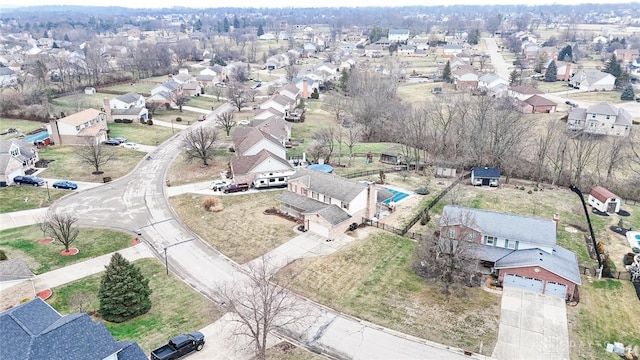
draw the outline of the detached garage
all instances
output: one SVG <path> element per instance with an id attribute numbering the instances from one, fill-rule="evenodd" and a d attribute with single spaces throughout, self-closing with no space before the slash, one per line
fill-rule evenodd
<path id="1" fill-rule="evenodd" d="M 607 189 L 600 186 L 598 186 L 593 188 L 589 194 L 588 199 L 588 203 L 595 209 L 602 212 L 611 213 L 615 213 L 619 212 L 621 204 L 621 199 L 616 195 L 611 192 Z"/>
<path id="2" fill-rule="evenodd" d="M 494 268 L 498 271 L 498 280 L 504 287 L 512 287 L 537 293 L 563 298 L 570 301 L 575 297 L 577 286 L 581 284 L 580 276 L 576 258 L 574 254 L 567 250 L 555 245 L 551 254 L 539 249 L 531 249 L 515 251 L 496 261 Z"/>

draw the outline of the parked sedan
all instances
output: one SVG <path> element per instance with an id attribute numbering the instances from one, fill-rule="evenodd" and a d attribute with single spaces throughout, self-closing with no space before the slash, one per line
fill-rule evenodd
<path id="1" fill-rule="evenodd" d="M 109 139 L 107 140 L 102 142 L 103 145 L 115 146 L 119 146 L 120 144 L 120 142 L 114 139 Z"/>
<path id="2" fill-rule="evenodd" d="M 60 189 L 67 189 L 74 190 L 78 187 L 76 183 L 65 180 L 61 180 L 63 181 L 58 181 L 53 183 L 53 188 Z"/>
<path id="3" fill-rule="evenodd" d="M 138 149 L 138 145 L 135 143 L 122 143 L 121 146 L 128 149 Z"/>
<path id="4" fill-rule="evenodd" d="M 32 175 L 27 175 L 23 176 L 17 176 L 13 178 L 13 182 L 20 185 L 25 184 L 25 185 L 42 186 L 45 184 L 45 181 L 42 179 Z"/>
<path id="5" fill-rule="evenodd" d="M 209 189 L 210 189 L 214 191 L 220 191 L 224 189 L 228 184 L 226 181 L 219 180 L 215 180 L 217 181 L 214 181 L 209 184 Z"/>
<path id="6" fill-rule="evenodd" d="M 120 144 L 128 142 L 127 141 L 127 139 L 123 137 L 115 137 L 111 139 L 118 141 Z"/>

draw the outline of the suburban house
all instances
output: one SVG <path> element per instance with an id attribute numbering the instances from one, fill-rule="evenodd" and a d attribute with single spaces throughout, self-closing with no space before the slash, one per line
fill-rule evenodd
<path id="1" fill-rule="evenodd" d="M 377 190 L 374 183 L 365 184 L 347 179 L 336 175 L 308 169 L 299 169 L 289 178 L 287 188 L 278 198 L 280 205 L 280 211 L 296 218 L 301 221 L 304 226 L 305 230 L 331 240 L 335 239 L 346 231 L 352 223 L 360 224 L 363 218 L 371 218 L 375 215 L 377 206 Z"/>
<path id="2" fill-rule="evenodd" d="M 534 95 L 529 97 L 523 101 L 519 101 L 516 105 L 516 109 L 521 112 L 526 114 L 539 113 L 551 113 L 556 111 L 557 104 L 555 102 L 551 101 L 540 95 Z"/>
<path id="3" fill-rule="evenodd" d="M 146 120 L 148 117 L 148 111 L 145 106 L 145 100 L 143 96 L 135 93 L 126 93 L 110 100 L 109 103 L 110 114 L 112 119 L 127 119 L 136 122 L 141 119 Z"/>
<path id="4" fill-rule="evenodd" d="M 254 119 L 251 124 L 251 128 L 255 128 L 269 134 L 277 139 L 284 145 L 290 140 L 291 136 L 291 125 L 280 116 L 272 116 L 265 119 Z M 236 128 L 236 132 L 241 129 L 251 129 L 249 128 Z"/>
<path id="5" fill-rule="evenodd" d="M 254 115 L 254 120 L 262 120 L 267 119 L 271 117 L 276 116 L 283 118 L 284 118 L 285 114 L 284 112 L 281 112 L 276 109 L 272 108 L 267 108 L 265 109 L 258 109 Z"/>
<path id="6" fill-rule="evenodd" d="M 501 173 L 498 168 L 480 167 L 474 167 L 471 171 L 471 184 L 475 186 L 488 186 L 497 187 L 499 184 L 499 180 Z"/>
<path id="7" fill-rule="evenodd" d="M 63 316 L 41 299 L 36 297 L 29 301 L 0 313 L 0 322 L 2 330 L 0 334 L 0 342 L 5 345 L 0 348 L 0 359 L 38 360 L 43 359 L 90 359 L 113 360 L 147 360 L 146 355 L 136 342 L 116 341 L 102 323 L 93 321 L 86 313 L 78 313 Z"/>
<path id="8" fill-rule="evenodd" d="M 177 82 L 173 80 L 169 80 L 151 89 L 150 93 L 152 96 L 156 94 L 165 92 L 171 94 L 180 94 L 182 91 L 182 85 Z"/>
<path id="9" fill-rule="evenodd" d="M 549 59 L 542 65 L 543 69 L 542 73 L 545 74 L 548 67 L 553 60 L 556 66 L 556 81 L 569 81 L 573 74 L 571 72 L 571 63 L 567 62 Z"/>
<path id="10" fill-rule="evenodd" d="M 409 40 L 410 33 L 409 29 L 390 29 L 388 32 L 388 39 L 390 43 L 405 43 Z"/>
<path id="11" fill-rule="evenodd" d="M 595 186 L 590 192 L 588 196 L 588 203 L 595 209 L 601 212 L 606 213 L 615 213 L 619 212 L 621 205 L 621 198 L 611 192 L 607 189 L 600 186 Z"/>
<path id="12" fill-rule="evenodd" d="M 525 100 L 534 95 L 542 95 L 545 93 L 529 85 L 519 85 L 517 86 L 513 86 L 508 88 L 508 96 L 521 101 Z"/>
<path id="13" fill-rule="evenodd" d="M 595 70 L 597 71 L 580 71 L 573 76 L 571 78 L 569 82 L 570 86 L 583 91 L 609 91 L 614 90 L 616 78 L 611 74 Z"/>
<path id="14" fill-rule="evenodd" d="M 8 67 L 6 67 L 2 66 L 1 68 L 0 66 L 0 87 L 5 87 L 12 86 L 17 84 L 17 77 L 14 71 Z"/>
<path id="15" fill-rule="evenodd" d="M 368 57 L 375 58 L 382 57 L 384 54 L 382 45 L 376 44 L 370 44 L 365 46 L 364 51 L 364 55 Z"/>
<path id="16" fill-rule="evenodd" d="M 463 51 L 464 49 L 462 45 L 454 45 L 448 44 L 443 46 L 443 55 L 446 59 L 451 57 L 460 55 Z"/>
<path id="17" fill-rule="evenodd" d="M 478 78 L 478 88 L 489 92 L 493 89 L 500 85 L 506 86 L 508 83 L 506 80 L 501 78 L 494 74 L 489 73 L 483 75 Z"/>
<path id="18" fill-rule="evenodd" d="M 637 49 L 615 49 L 613 53 L 616 57 L 617 60 L 626 63 L 632 62 L 632 61 L 640 56 L 640 51 Z"/>
<path id="19" fill-rule="evenodd" d="M 217 78 L 213 75 L 201 75 L 203 74 L 196 76 L 196 80 L 199 84 L 201 88 L 207 88 L 213 86 L 216 79 Z"/>
<path id="20" fill-rule="evenodd" d="M 3 294 L 0 297 L 0 312 L 8 309 L 20 303 L 24 299 L 29 299 L 36 296 L 33 282 L 35 276 L 21 258 L 14 258 L 0 261 L 0 292 Z"/>
<path id="21" fill-rule="evenodd" d="M 189 82 L 183 83 L 182 86 L 183 93 L 188 95 L 191 96 L 200 96 L 202 89 L 198 81 L 189 81 Z"/>
<path id="22" fill-rule="evenodd" d="M 607 102 L 603 102 L 592 105 L 587 108 L 576 107 L 568 114 L 567 123 L 568 130 L 581 131 L 593 134 L 624 136 L 628 135 L 632 126 L 632 116 L 625 109 L 615 107 Z"/>
<path id="23" fill-rule="evenodd" d="M 294 105 L 298 105 L 300 101 L 301 93 L 301 89 L 300 89 L 293 83 L 289 83 L 285 88 L 279 91 L 279 94 L 288 98 L 296 104 Z"/>
<path id="24" fill-rule="evenodd" d="M 87 109 L 80 112 L 59 119 L 51 119 L 47 126 L 47 130 L 51 139 L 55 144 L 62 145 L 80 145 L 88 143 L 98 144 L 107 139 L 107 117 L 104 112 L 94 109 Z"/>
<path id="25" fill-rule="evenodd" d="M 456 90 L 469 89 L 475 89 L 478 87 L 478 83 L 479 77 L 475 70 L 471 70 L 464 67 L 459 67 L 458 69 L 452 72 L 453 83 L 454 83 Z"/>
<path id="26" fill-rule="evenodd" d="M 291 108 L 295 107 L 296 102 L 285 96 L 279 94 L 275 94 L 270 98 L 264 101 L 259 105 L 260 109 L 265 109 L 272 108 L 282 113 L 286 114 Z"/>
<path id="27" fill-rule="evenodd" d="M 230 158 L 230 169 L 235 183 L 245 183 L 250 184 L 257 188 L 280 186 L 286 185 L 288 179 L 294 172 L 293 167 L 287 160 L 276 155 L 265 149 L 254 155 L 238 156 Z"/>
<path id="28" fill-rule="evenodd" d="M 33 145 L 19 139 L 10 139 L 6 140 L 0 139 L 0 187 L 5 187 L 13 183 L 13 177 L 25 175 L 26 171 L 34 167 L 39 158 L 37 148 Z"/>
<path id="29" fill-rule="evenodd" d="M 581 283 L 579 268 L 575 254 L 557 245 L 556 238 L 557 216 L 554 220 L 446 205 L 440 219 L 440 240 L 448 239 L 471 242 L 470 256 L 496 271 L 498 275 L 498 282 L 504 286 L 509 286 L 572 300 L 577 294 L 577 288 Z"/>
<path id="30" fill-rule="evenodd" d="M 286 149 L 279 139 L 273 136 L 268 132 L 255 128 L 247 128 L 248 130 L 239 132 L 239 131 L 234 132 L 233 140 L 235 153 L 239 156 L 244 156 L 255 155 L 264 149 L 277 156 L 283 159 L 286 159 Z"/>

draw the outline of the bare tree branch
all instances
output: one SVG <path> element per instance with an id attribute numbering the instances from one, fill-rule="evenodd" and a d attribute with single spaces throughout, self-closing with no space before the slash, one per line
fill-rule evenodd
<path id="1" fill-rule="evenodd" d="M 81 162 L 91 166 L 95 169 L 93 173 L 96 174 L 101 174 L 100 168 L 110 161 L 114 155 L 112 151 L 105 146 L 97 142 L 93 139 L 86 140 L 84 145 L 79 146 L 76 154 L 81 160 Z"/>
<path id="2" fill-rule="evenodd" d="M 208 161 L 212 159 L 214 155 L 215 146 L 218 139 L 218 131 L 214 128 L 201 126 L 188 132 L 184 138 L 185 150 L 188 160 L 202 160 L 204 166 L 209 166 Z"/>
<path id="3" fill-rule="evenodd" d="M 79 219 L 73 215 L 68 213 L 50 214 L 48 221 L 48 232 L 53 238 L 63 244 L 67 252 L 69 251 L 69 247 L 76 239 L 79 234 L 79 229 L 74 225 Z"/>

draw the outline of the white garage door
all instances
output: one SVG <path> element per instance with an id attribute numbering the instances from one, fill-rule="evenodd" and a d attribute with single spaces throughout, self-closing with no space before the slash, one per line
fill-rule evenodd
<path id="1" fill-rule="evenodd" d="M 561 284 L 553 282 L 547 282 L 546 285 L 545 290 L 545 294 L 565 299 L 566 297 L 567 287 L 565 284 Z"/>
<path id="2" fill-rule="evenodd" d="M 503 282 L 503 286 L 508 286 L 530 291 L 538 293 L 542 293 L 543 289 L 543 282 L 542 280 L 525 277 L 520 276 L 512 274 L 505 274 Z"/>
<path id="3" fill-rule="evenodd" d="M 309 231 L 329 239 L 329 229 L 326 227 L 317 223 L 309 221 Z"/>

